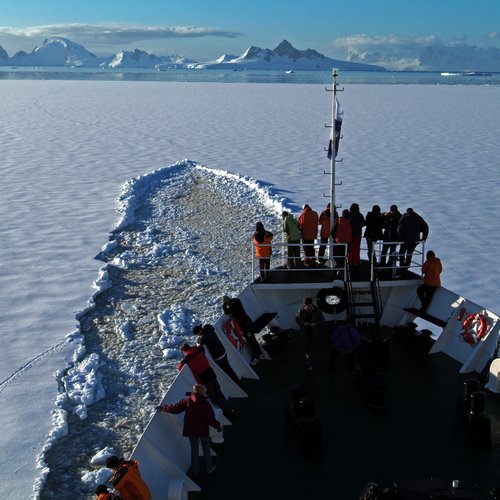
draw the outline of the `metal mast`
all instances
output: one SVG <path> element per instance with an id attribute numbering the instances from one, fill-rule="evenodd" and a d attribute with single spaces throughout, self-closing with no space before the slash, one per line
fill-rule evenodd
<path id="1" fill-rule="evenodd" d="M 338 70 L 339 69 L 333 68 L 332 73 L 333 80 L 332 89 L 324 89 L 332 92 L 332 112 L 330 128 L 331 128 L 331 136 L 332 140 L 331 145 L 331 153 L 330 184 L 330 233 L 331 235 L 335 224 L 335 212 L 337 207 L 336 202 L 336 196 L 335 189 L 336 185 L 340 185 L 341 183 L 336 184 L 336 163 L 342 161 L 342 159 L 336 161 L 336 156 L 335 152 L 337 143 L 340 137 L 336 138 L 336 131 L 335 122 L 337 114 L 337 92 L 343 91 L 343 88 L 338 88 L 337 82 Z M 333 239 L 330 237 L 330 258 L 333 254 Z"/>

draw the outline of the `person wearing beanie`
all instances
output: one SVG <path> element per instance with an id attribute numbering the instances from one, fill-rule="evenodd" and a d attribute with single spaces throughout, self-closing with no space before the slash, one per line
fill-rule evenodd
<path id="1" fill-rule="evenodd" d="M 442 265 L 440 260 L 431 249 L 426 254 L 426 260 L 422 266 L 422 272 L 424 276 L 423 283 L 417 289 L 417 295 L 421 302 L 421 312 L 425 312 L 429 306 L 435 292 L 441 285 L 440 275 L 442 271 Z"/>
<path id="2" fill-rule="evenodd" d="M 266 231 L 262 222 L 257 222 L 256 225 L 255 232 L 252 238 L 255 248 L 255 253 L 259 263 L 260 277 L 261 282 L 266 281 L 270 275 L 270 264 L 272 252 L 271 243 L 273 239 L 273 233 Z"/>

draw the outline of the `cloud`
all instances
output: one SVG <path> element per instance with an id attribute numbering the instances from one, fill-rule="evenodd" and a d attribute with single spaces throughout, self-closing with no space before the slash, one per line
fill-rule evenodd
<path id="1" fill-rule="evenodd" d="M 393 34 L 385 36 L 379 36 L 363 34 L 357 34 L 349 36 L 338 38 L 333 41 L 333 45 L 334 49 L 343 53 L 342 56 L 350 61 L 382 65 L 388 69 L 401 70 L 408 70 L 417 69 L 420 64 L 419 59 L 419 54 L 426 48 L 441 44 L 440 39 L 434 35 L 430 35 L 418 37 L 410 37 Z"/>
<path id="2" fill-rule="evenodd" d="M 500 32 L 492 32 L 488 34 L 488 39 L 493 40 L 500 40 Z"/>
<path id="3" fill-rule="evenodd" d="M 334 49 L 343 50 L 349 54 L 367 54 L 377 52 L 391 53 L 395 56 L 402 57 L 413 57 L 424 48 L 440 43 L 440 39 L 434 35 L 430 35 L 419 37 L 406 37 L 393 34 L 385 36 L 378 36 L 363 34 L 358 34 L 349 36 L 338 38 L 333 42 Z"/>
<path id="4" fill-rule="evenodd" d="M 36 26 L 23 28 L 0 27 L 0 36 L 4 36 L 25 39 L 44 38 L 57 36 L 71 39 L 83 43 L 89 41 L 102 44 L 133 43 L 138 41 L 173 38 L 189 38 L 212 37 L 235 38 L 241 36 L 241 33 L 231 31 L 193 26 L 140 26 L 117 24 L 95 24 L 60 24 Z"/>
<path id="5" fill-rule="evenodd" d="M 351 61 L 380 65 L 390 70 L 428 70 L 435 71 L 452 70 L 461 71 L 465 70 L 496 71 L 500 70 L 500 51 L 494 47 L 484 48 L 466 44 L 467 37 L 463 35 L 455 37 L 452 42 L 445 42 L 435 35 L 430 35 L 419 37 L 407 37 L 393 34 L 386 36 L 377 36 L 362 34 L 339 38 L 333 41 L 333 46 L 336 50 L 344 52 L 344 57 Z M 490 34 L 490 38 L 495 38 L 495 34 Z"/>

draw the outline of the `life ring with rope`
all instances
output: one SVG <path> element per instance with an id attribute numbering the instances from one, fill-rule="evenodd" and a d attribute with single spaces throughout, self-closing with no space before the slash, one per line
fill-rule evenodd
<path id="1" fill-rule="evenodd" d="M 347 297 L 345 290 L 337 286 L 333 286 L 335 287 L 329 288 L 321 289 L 318 293 L 316 298 L 318 307 L 324 312 L 328 314 L 339 314 L 346 310 L 348 304 Z"/>
<path id="2" fill-rule="evenodd" d="M 240 326 L 237 321 L 232 319 L 228 319 L 225 324 L 225 331 L 228 338 L 232 345 L 239 351 L 243 349 L 245 342 L 244 336 Z"/>
<path id="3" fill-rule="evenodd" d="M 481 339 L 485 337 L 488 327 L 488 323 L 487 319 L 483 314 L 479 313 L 472 313 L 464 320 L 463 324 L 463 328 L 460 334 L 464 341 L 470 345 L 475 346 Z"/>

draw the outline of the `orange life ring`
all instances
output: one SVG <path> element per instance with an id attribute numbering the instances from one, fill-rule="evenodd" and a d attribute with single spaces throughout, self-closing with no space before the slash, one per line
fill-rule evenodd
<path id="1" fill-rule="evenodd" d="M 228 319 L 225 325 L 225 331 L 228 338 L 235 348 L 239 351 L 243 349 L 245 342 L 244 338 L 243 333 L 239 324 L 236 320 Z"/>
<path id="2" fill-rule="evenodd" d="M 484 337 L 488 328 L 488 322 L 486 318 L 483 314 L 479 313 L 472 313 L 467 317 L 463 323 L 463 329 L 461 335 L 464 341 L 470 345 L 474 346 Z M 473 322 L 479 321 L 479 327 L 477 330 L 472 326 Z"/>

